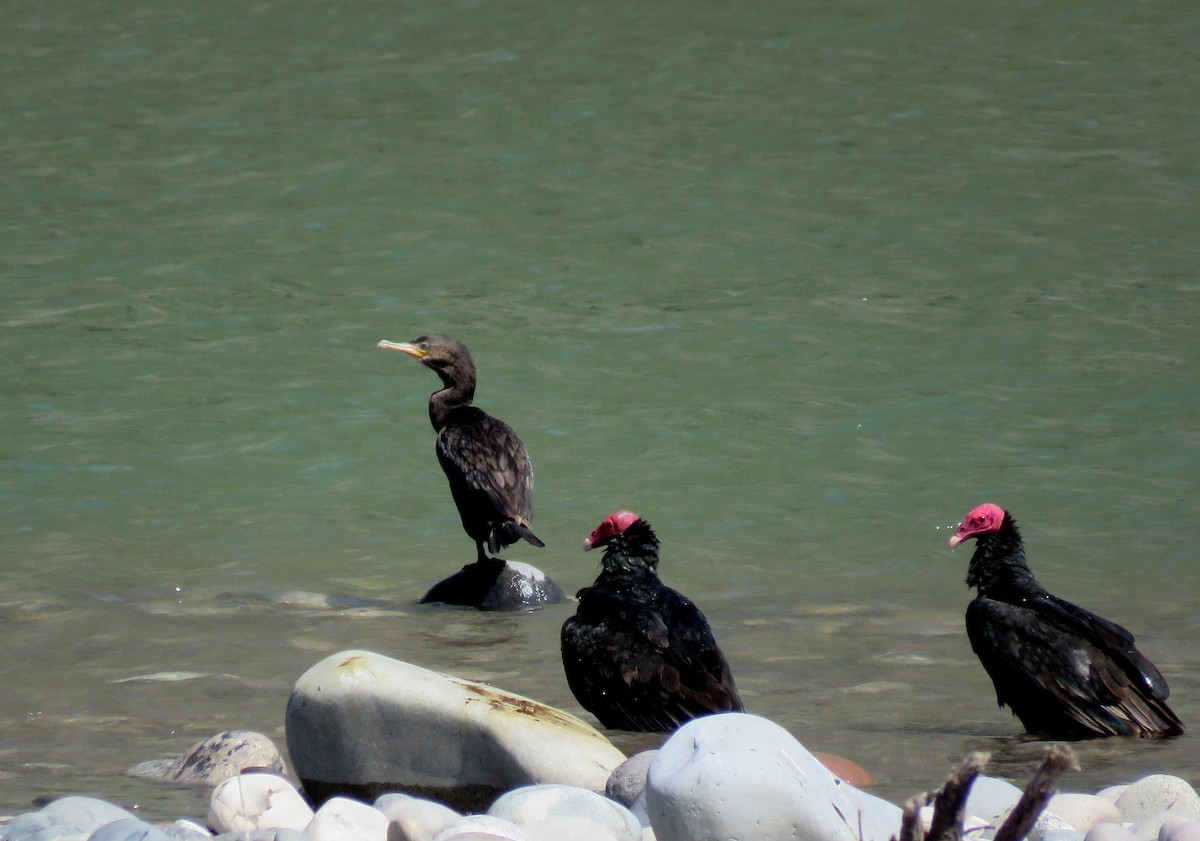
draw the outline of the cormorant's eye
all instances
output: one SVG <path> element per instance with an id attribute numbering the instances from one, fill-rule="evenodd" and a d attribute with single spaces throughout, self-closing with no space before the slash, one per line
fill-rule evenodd
<path id="1" fill-rule="evenodd" d="M 419 348 L 422 350 L 428 350 L 428 344 L 423 342 L 424 343 L 420 343 Z"/>

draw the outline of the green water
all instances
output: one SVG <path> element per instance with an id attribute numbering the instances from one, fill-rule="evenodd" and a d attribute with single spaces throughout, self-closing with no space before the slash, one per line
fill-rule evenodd
<path id="1" fill-rule="evenodd" d="M 598 559 L 578 551 L 582 538 L 618 506 L 651 519 L 664 542 L 663 576 L 704 609 L 731 661 L 748 708 L 782 723 L 808 746 L 860 761 L 893 801 L 932 787 L 966 750 L 993 750 L 993 772 L 1024 780 L 1040 753 L 995 699 L 962 631 L 967 550 L 948 551 L 949 529 L 977 502 L 997 501 L 1021 519 L 1033 567 L 1050 589 L 1129 626 L 1172 684 L 1175 710 L 1200 729 L 1197 525 L 1200 329 L 1200 17 L 1192 4 L 711 3 L 419 3 L 6 3 L 0 54 L 0 812 L 24 811 L 37 796 L 89 792 L 165 818 L 205 812 L 206 794 L 131 780 L 122 771 L 228 727 L 259 729 L 283 744 L 283 707 L 294 679 L 326 653 L 360 646 L 520 692 L 580 714 L 560 670 L 557 635 L 569 605 L 513 617 L 414 607 L 424 588 L 473 558 L 434 456 L 425 402 L 437 378 L 408 359 L 374 350 L 376 340 L 448 332 L 472 347 L 480 372 L 478 403 L 518 429 L 536 464 L 535 527 L 548 548 L 513 547 L 508 557 L 537 564 L 571 592 L 592 580 Z M 1193 735 L 1165 744 L 1113 740 L 1081 746 L 1080 790 L 1158 770 L 1200 780 Z"/>

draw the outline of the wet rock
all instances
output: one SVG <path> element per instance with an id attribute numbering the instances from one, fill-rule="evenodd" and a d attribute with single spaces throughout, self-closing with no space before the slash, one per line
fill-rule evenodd
<path id="1" fill-rule="evenodd" d="M 380 810 L 359 801 L 343 797 L 335 797 L 326 801 L 318 810 L 303 833 L 312 841 L 386 841 L 389 820 Z"/>
<path id="2" fill-rule="evenodd" d="M 767 841 L 798 838 L 819 838 L 830 841 L 887 841 L 899 829 L 900 809 L 840 781 L 784 729 L 765 719 L 748 714 L 731 713 L 703 717 L 684 724 L 664 743 L 649 769 L 645 793 L 646 810 L 657 841 L 702 841 L 746 837 Z"/>
<path id="3" fill-rule="evenodd" d="M 415 797 L 401 793 L 391 793 L 381 796 L 374 804 L 375 808 L 379 809 L 389 821 L 388 832 L 388 841 L 430 841 L 442 830 L 461 820 L 462 815 L 436 801 Z"/>
<path id="4" fill-rule="evenodd" d="M 606 796 L 627 807 L 632 805 L 644 789 L 649 766 L 657 754 L 657 750 L 647 750 L 634 755 L 617 767 L 610 776 L 605 787 Z"/>
<path id="5" fill-rule="evenodd" d="M 469 564 L 453 575 L 435 584 L 420 600 L 422 604 L 445 604 L 500 611 L 528 609 L 535 606 L 562 602 L 566 597 L 560 587 L 540 570 L 526 563 L 489 559 Z"/>
<path id="6" fill-rule="evenodd" d="M 313 811 L 291 782 L 285 778 L 271 774 L 252 773 L 229 778 L 216 786 L 210 798 L 209 823 L 218 833 L 251 831 L 261 829 L 290 829 L 303 832 L 313 819 Z"/>
<path id="7" fill-rule="evenodd" d="M 287 745 L 294 769 L 314 803 L 338 793 L 371 800 L 385 792 L 401 790 L 438 799 L 464 811 L 484 808 L 502 791 L 529 784 L 556 783 L 602 791 L 611 771 L 626 758 L 603 735 L 573 715 L 486 685 L 459 679 L 366 651 L 346 651 L 327 658 L 309 669 L 297 682 L 288 703 L 286 715 Z"/>
<path id="8" fill-rule="evenodd" d="M 616 841 L 638 841 L 641 837 L 641 824 L 624 806 L 594 792 L 576 787 L 556 785 L 538 785 L 519 788 L 502 795 L 490 808 L 488 814 L 511 821 L 524 829 L 535 838 L 598 838 L 606 836 Z"/>
<path id="9" fill-rule="evenodd" d="M 270 828 L 248 831 L 227 833 L 215 837 L 212 841 L 309 841 L 308 835 L 295 829 L 283 828 Z"/>
<path id="10" fill-rule="evenodd" d="M 252 731 L 239 730 L 222 732 L 193 745 L 179 757 L 173 760 L 158 760 L 141 763 L 127 771 L 130 775 L 148 777 L 186 784 L 200 784 L 215 785 L 228 777 L 235 776 L 247 770 L 262 770 L 282 774 L 284 770 L 283 760 L 273 742 L 265 735 Z"/>

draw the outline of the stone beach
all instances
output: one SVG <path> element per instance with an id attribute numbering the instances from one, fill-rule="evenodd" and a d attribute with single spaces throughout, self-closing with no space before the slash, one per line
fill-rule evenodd
<path id="1" fill-rule="evenodd" d="M 320 661 L 298 680 L 287 706 L 286 727 L 291 774 L 285 775 L 282 757 L 266 737 L 242 731 L 219 734 L 194 746 L 173 762 L 143 763 L 129 772 L 213 787 L 207 816 L 153 824 L 118 806 L 89 797 L 62 797 L 35 811 L 0 819 L 1 841 L 160 841 L 213 838 L 253 841 L 514 841 L 706 841 L 712 839 L 887 841 L 899 832 L 901 808 L 850 784 L 775 723 L 755 715 L 732 713 L 698 718 L 677 729 L 659 749 L 627 758 L 600 733 L 580 719 L 527 698 L 364 651 L 346 651 Z M 1090 793 L 1068 791 L 1055 795 L 1026 837 L 1033 841 L 1200 841 L 1200 795 L 1183 779 L 1159 773 Z M 980 775 L 970 790 L 964 823 L 965 837 L 988 840 L 1021 796 L 1021 788 L 999 779 Z"/>

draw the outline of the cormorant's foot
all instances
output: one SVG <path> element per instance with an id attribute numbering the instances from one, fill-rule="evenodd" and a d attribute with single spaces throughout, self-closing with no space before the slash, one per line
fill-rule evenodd
<path id="1" fill-rule="evenodd" d="M 565 596 L 561 588 L 536 567 L 518 562 L 509 562 L 496 558 L 488 558 L 467 565 L 458 572 L 432 587 L 420 601 L 424 603 L 438 603 L 499 611 L 522 610 L 563 601 Z"/>

